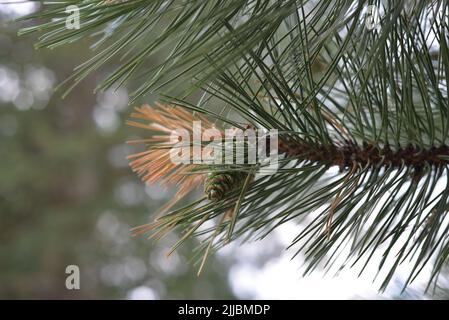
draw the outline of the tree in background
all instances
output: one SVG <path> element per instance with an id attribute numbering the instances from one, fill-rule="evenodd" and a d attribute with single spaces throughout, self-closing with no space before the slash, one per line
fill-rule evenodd
<path id="1" fill-rule="evenodd" d="M 128 98 L 126 90 L 95 95 L 90 92 L 97 81 L 95 76 L 88 79 L 64 100 L 53 94 L 54 84 L 69 76 L 79 59 L 87 59 L 89 44 L 87 38 L 82 46 L 69 46 L 57 52 L 33 50 L 34 37 L 17 38 L 17 28 L 24 25 L 10 23 L 12 17 L 0 11 L 0 152 L 2 166 L 0 168 L 0 271 L 0 295 L 1 299 L 90 298 L 220 298 L 225 299 L 234 297 L 228 283 L 229 265 L 217 262 L 199 279 L 186 269 L 186 262 L 195 243 L 191 242 L 185 249 L 169 259 L 165 258 L 167 248 L 154 246 L 144 239 L 130 237 L 130 227 L 148 218 L 149 212 L 153 211 L 172 195 L 172 191 L 155 186 L 145 190 L 141 188 L 138 178 L 129 170 L 126 158 L 128 152 L 123 142 L 134 133 L 121 124 L 125 117 Z M 71 291 L 65 287 L 65 268 L 72 263 L 80 267 L 82 289 Z"/>
<path id="2" fill-rule="evenodd" d="M 43 4 L 41 12 L 26 19 L 45 19 L 22 30 L 23 34 L 40 32 L 38 47 L 54 48 L 90 37 L 94 39 L 93 55 L 77 68 L 64 84 L 70 90 L 90 74 L 103 70 L 113 63 L 119 64 L 96 88 L 101 90 L 114 89 L 125 86 L 131 90 L 131 102 L 136 103 L 154 94 L 163 105 L 159 108 L 141 107 L 132 116 L 138 120 L 131 123 L 151 130 L 173 128 L 201 118 L 221 129 L 252 127 L 261 130 L 278 129 L 279 135 L 280 167 L 273 175 L 254 175 L 263 165 L 236 164 L 216 165 L 165 166 L 168 156 L 161 151 L 167 144 L 157 144 L 158 136 L 145 140 L 148 150 L 134 157 L 133 169 L 149 182 L 159 180 L 179 183 L 182 197 L 204 182 L 207 195 L 187 205 L 174 206 L 171 211 L 136 232 L 155 231 L 158 236 L 175 229 L 185 232 L 175 249 L 193 234 L 203 239 L 197 251 L 201 270 L 209 253 L 236 239 L 262 239 L 282 224 L 292 220 L 304 222 L 291 246 L 306 256 L 310 273 L 318 266 L 328 269 L 353 266 L 362 271 L 380 256 L 379 274 L 384 280 L 381 288 L 386 287 L 400 265 L 409 266 L 407 285 L 428 265 L 433 266 L 428 285 L 437 284 L 439 275 L 446 263 L 449 251 L 447 207 L 449 194 L 447 168 L 449 158 L 448 133 L 448 4 L 444 1 L 299 1 L 239 0 L 217 1 L 152 1 L 142 0 L 104 1 L 84 0 Z M 81 28 L 67 28 L 67 8 L 76 5 Z"/>

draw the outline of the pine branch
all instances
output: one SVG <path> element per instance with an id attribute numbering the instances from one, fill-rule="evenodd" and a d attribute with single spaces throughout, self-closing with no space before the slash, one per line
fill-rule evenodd
<path id="1" fill-rule="evenodd" d="M 443 168 L 448 165 L 449 155 L 449 147 L 445 145 L 428 149 L 423 149 L 417 146 L 409 145 L 405 148 L 400 148 L 396 150 L 392 150 L 388 144 L 381 148 L 365 142 L 362 147 L 350 141 L 346 141 L 344 145 L 337 146 L 333 145 L 326 146 L 320 145 L 309 145 L 306 143 L 291 143 L 284 147 L 281 142 L 280 150 L 284 151 L 288 156 L 292 157 L 297 156 L 305 160 L 339 167 L 341 171 L 348 168 L 355 166 L 362 168 L 379 168 L 384 167 L 397 169 L 403 167 L 412 168 L 415 174 L 414 178 L 419 179 L 422 171 L 424 167 Z"/>
<path id="2" fill-rule="evenodd" d="M 449 84 L 449 6 L 447 1 L 332 1 L 273 1 L 241 0 L 217 1 L 154 1 L 132 0 L 116 2 L 86 1 L 62 1 L 45 5 L 42 13 L 29 18 L 60 18 L 66 5 L 75 3 L 81 6 L 83 27 L 76 31 L 64 29 L 62 20 L 55 20 L 24 30 L 24 33 L 44 31 L 39 46 L 55 47 L 98 33 L 104 36 L 93 45 L 98 53 L 78 68 L 73 77 L 75 83 L 116 58 L 120 65 L 100 87 L 124 85 L 134 88 L 133 97 L 141 97 L 150 92 L 158 93 L 166 106 L 159 110 L 140 108 L 134 115 L 139 119 L 131 124 L 150 130 L 152 137 L 144 140 L 149 150 L 133 157 L 132 167 L 148 182 L 178 183 L 180 192 L 155 222 L 136 229 L 137 233 L 155 232 L 156 238 L 177 228 L 187 232 L 175 248 L 190 236 L 203 237 L 198 249 L 204 261 L 209 253 L 236 239 L 262 239 L 282 224 L 291 221 L 303 222 L 305 226 L 291 244 L 307 258 L 309 273 L 318 266 L 330 271 L 340 254 L 347 257 L 342 266 L 361 266 L 361 273 L 380 254 L 379 272 L 384 279 L 382 289 L 386 287 L 400 264 L 408 262 L 411 268 L 407 286 L 429 262 L 434 265 L 429 284 L 436 282 L 447 261 L 449 250 L 448 189 L 449 129 L 448 96 Z M 261 130 L 278 129 L 280 134 L 280 167 L 276 174 L 245 180 L 254 168 L 249 165 L 200 165 L 172 166 L 167 159 L 167 129 L 188 128 L 195 117 L 201 117 L 209 126 L 242 128 L 248 125 Z M 180 209 L 175 203 L 189 192 L 207 181 L 208 175 L 212 182 L 204 197 Z M 375 5 L 381 12 L 380 29 L 369 30 L 365 23 L 367 5 Z M 163 61 L 155 66 L 151 59 L 165 51 Z M 204 228 L 205 221 L 220 221 L 215 227 Z"/>

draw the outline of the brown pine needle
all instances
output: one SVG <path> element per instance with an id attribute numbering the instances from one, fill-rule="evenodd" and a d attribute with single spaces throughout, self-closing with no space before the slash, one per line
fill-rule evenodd
<path id="1" fill-rule="evenodd" d="M 128 124 L 133 126 L 151 131 L 152 135 L 148 138 L 131 140 L 127 143 L 134 144 L 141 143 L 147 145 L 151 149 L 128 156 L 132 170 L 145 182 L 149 184 L 160 182 L 162 186 L 174 185 L 178 186 L 178 190 L 175 196 L 157 215 L 161 215 L 165 213 L 175 204 L 189 193 L 203 184 L 205 178 L 204 174 L 194 173 L 198 165 L 193 164 L 177 164 L 172 162 L 170 156 L 171 149 L 175 146 L 175 142 L 171 140 L 171 133 L 181 128 L 185 129 L 192 133 L 194 121 L 202 121 L 202 132 L 215 126 L 205 117 L 197 113 L 193 114 L 185 109 L 163 105 L 156 102 L 156 107 L 152 107 L 145 105 L 135 108 L 135 112 L 130 115 L 137 121 L 132 120 L 127 121 Z"/>

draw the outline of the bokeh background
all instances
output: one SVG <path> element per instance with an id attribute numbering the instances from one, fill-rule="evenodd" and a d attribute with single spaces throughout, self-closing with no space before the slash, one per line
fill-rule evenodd
<path id="1" fill-rule="evenodd" d="M 179 235 L 173 234 L 159 242 L 131 237 L 130 228 L 148 222 L 152 213 L 173 196 L 174 191 L 156 186 L 146 186 L 130 171 L 126 157 L 134 150 L 124 142 L 142 133 L 124 124 L 132 106 L 128 105 L 128 92 L 123 88 L 95 94 L 93 89 L 108 70 L 91 75 L 64 99 L 55 87 L 70 75 L 75 67 L 90 56 L 89 39 L 55 50 L 34 50 L 33 45 L 36 39 L 31 36 L 17 37 L 17 30 L 26 25 L 11 20 L 39 9 L 38 4 L 22 1 L 8 4 L 0 2 L 0 299 L 7 299 L 229 299 L 243 298 L 280 299 L 346 299 L 351 298 L 396 299 L 443 299 L 449 297 L 447 276 L 443 276 L 435 294 L 423 293 L 427 278 L 425 273 L 403 293 L 401 272 L 385 292 L 378 293 L 379 281 L 374 280 L 376 265 L 361 277 L 353 270 L 327 275 L 320 271 L 302 278 L 302 260 L 284 249 L 295 236 L 299 226 L 289 223 L 262 242 L 240 245 L 232 244 L 209 259 L 205 271 L 200 277 L 196 276 L 197 267 L 190 261 L 197 240 L 193 240 L 166 259 L 166 253 Z M 79 266 L 81 275 L 81 290 L 67 290 L 65 286 L 65 267 L 73 264 Z M 145 102 L 151 104 L 153 97 L 147 97 Z"/>

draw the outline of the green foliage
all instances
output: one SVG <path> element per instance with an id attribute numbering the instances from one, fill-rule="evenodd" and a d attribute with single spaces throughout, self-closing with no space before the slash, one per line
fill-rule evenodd
<path id="1" fill-rule="evenodd" d="M 257 176 L 244 193 L 238 188 L 216 202 L 198 201 L 167 214 L 158 221 L 158 229 L 165 230 L 179 228 L 206 237 L 198 251 L 207 253 L 239 237 L 262 239 L 275 228 L 288 221 L 306 219 L 306 226 L 291 244 L 307 257 L 309 272 L 318 266 L 330 269 L 339 254 L 347 257 L 343 265 L 361 265 L 361 272 L 376 254 L 382 255 L 379 269 L 385 279 L 381 288 L 386 287 L 398 266 L 405 261 L 410 263 L 408 285 L 431 260 L 434 266 L 429 283 L 436 282 L 449 254 L 447 210 L 448 206 L 447 144 L 449 125 L 448 104 L 449 50 L 448 1 L 292 1 L 233 0 L 219 1 L 150 1 L 136 0 L 108 2 L 92 1 L 61 1 L 43 6 L 42 12 L 30 18 L 62 18 L 67 4 L 80 5 L 82 29 L 66 30 L 62 19 L 51 20 L 26 29 L 22 33 L 43 32 L 38 47 L 54 47 L 78 40 L 88 35 L 98 39 L 94 47 L 96 54 L 77 69 L 73 76 L 75 84 L 114 58 L 120 59 L 120 67 L 105 79 L 100 89 L 125 84 L 136 87 L 133 95 L 136 99 L 149 92 L 158 94 L 168 103 L 203 113 L 220 123 L 245 122 L 259 128 L 276 129 L 297 142 L 299 152 L 282 158 L 279 172 L 270 176 Z M 381 12 L 380 29 L 369 30 L 364 22 L 367 5 L 375 5 Z M 147 63 L 161 49 L 168 50 L 167 56 L 159 64 Z M 197 229 L 205 220 L 219 219 L 215 227 Z M 236 207 L 238 202 L 237 219 L 225 219 L 226 212 Z M 342 173 L 332 169 L 338 163 Z M 422 151 L 428 156 L 418 157 Z"/>

